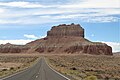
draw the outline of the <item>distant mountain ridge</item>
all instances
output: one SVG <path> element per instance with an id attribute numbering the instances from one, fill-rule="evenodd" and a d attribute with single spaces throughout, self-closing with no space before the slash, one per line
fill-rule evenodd
<path id="1" fill-rule="evenodd" d="M 114 52 L 114 55 L 120 55 L 120 52 Z"/>
<path id="2" fill-rule="evenodd" d="M 8 43 L 4 44 L 1 44 L 0 47 L 0 53 L 18 53 L 25 52 L 29 49 L 31 48 L 29 47 L 28 47 L 25 45 L 16 45 Z"/>
<path id="3" fill-rule="evenodd" d="M 113 55 L 112 52 L 112 48 L 106 44 L 97 42 L 92 42 L 84 38 L 84 30 L 79 24 L 75 24 L 73 23 L 69 25 L 63 24 L 57 26 L 53 26 L 51 30 L 47 32 L 47 36 L 44 38 L 36 40 L 26 44 L 25 46 L 24 44 L 25 50 L 24 52 L 31 53 L 37 52 L 41 53 L 62 54 L 87 54 L 104 55 Z M 1 49 L 0 51 L 1 53 Z M 22 50 L 21 51 L 22 53 Z"/>

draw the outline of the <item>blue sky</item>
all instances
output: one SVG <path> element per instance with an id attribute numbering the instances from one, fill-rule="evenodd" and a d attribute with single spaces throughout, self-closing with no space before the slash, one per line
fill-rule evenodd
<path id="1" fill-rule="evenodd" d="M 24 44 L 32 40 L 33 40 L 46 36 L 47 31 L 51 29 L 52 26 L 62 24 L 69 24 L 73 23 L 80 24 L 85 30 L 85 37 L 90 40 L 93 41 L 97 41 L 106 43 L 111 46 L 112 46 L 114 52 L 119 51 L 120 51 L 120 0 L 73 0 L 0 0 L 0 44 L 3 44 L 9 42 L 15 44 Z"/>

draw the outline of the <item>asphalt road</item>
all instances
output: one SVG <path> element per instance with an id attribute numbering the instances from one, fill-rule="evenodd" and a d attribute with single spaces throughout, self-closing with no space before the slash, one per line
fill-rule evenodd
<path id="1" fill-rule="evenodd" d="M 0 80 L 71 80 L 61 74 L 52 69 L 46 62 L 44 58 L 41 58 L 36 64 L 29 68 L 24 71 L 18 73 L 8 77 L 1 79 Z"/>

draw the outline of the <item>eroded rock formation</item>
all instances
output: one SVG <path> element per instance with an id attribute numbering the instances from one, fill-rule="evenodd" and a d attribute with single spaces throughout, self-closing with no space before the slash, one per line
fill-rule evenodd
<path id="1" fill-rule="evenodd" d="M 47 37 L 43 38 L 44 39 L 37 40 L 27 44 L 27 45 L 31 46 L 35 46 L 36 47 L 32 47 L 32 51 L 36 51 L 40 53 L 53 53 L 60 54 L 64 53 L 73 54 L 89 54 L 104 55 L 112 55 L 112 48 L 106 44 L 102 43 L 94 42 L 92 42 L 84 38 L 84 29 L 78 24 L 70 24 L 72 25 L 61 24 L 63 25 L 53 26 L 51 30 L 47 32 Z"/>
<path id="2" fill-rule="evenodd" d="M 68 54 L 87 54 L 104 55 L 113 55 L 112 52 L 112 48 L 106 44 L 98 42 L 92 42 L 84 38 L 84 29 L 78 24 L 69 24 L 71 25 L 61 24 L 63 25 L 53 26 L 51 30 L 47 32 L 47 36 L 44 38 L 33 41 L 25 45 L 14 45 L 8 44 L 4 45 L 0 45 L 0 53 L 19 53 L 23 52 L 32 53 L 36 52 L 43 53 L 65 54 L 67 53 Z"/>
<path id="3" fill-rule="evenodd" d="M 76 45 L 72 46 L 66 49 L 65 48 L 65 52 L 70 53 L 77 53 L 75 52 L 83 53 L 92 54 L 101 55 L 99 54 L 108 55 L 112 55 L 112 48 L 105 44 L 99 43 L 100 44 L 96 43 L 98 44 L 90 44 Z"/>
<path id="4" fill-rule="evenodd" d="M 84 30 L 78 23 L 77 25 L 73 24 L 70 25 L 62 24 L 63 25 L 53 26 L 51 30 L 47 32 L 47 36 L 54 37 L 60 37 L 67 36 L 71 36 L 84 37 Z"/>

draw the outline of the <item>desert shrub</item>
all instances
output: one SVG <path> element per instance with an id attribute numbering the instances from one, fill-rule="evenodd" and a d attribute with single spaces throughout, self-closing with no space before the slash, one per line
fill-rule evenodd
<path id="1" fill-rule="evenodd" d="M 95 76 L 88 76 L 84 79 L 87 80 L 97 80 L 97 77 Z"/>
<path id="2" fill-rule="evenodd" d="M 11 67 L 10 70 L 13 70 L 14 68 L 15 67 Z"/>
<path id="3" fill-rule="evenodd" d="M 69 69 L 71 70 L 77 70 L 77 68 L 76 67 L 72 67 L 72 68 Z"/>
<path id="4" fill-rule="evenodd" d="M 2 69 L 2 71 L 7 71 L 7 69 Z"/>
<path id="5" fill-rule="evenodd" d="M 20 67 L 16 67 L 19 69 L 20 69 Z"/>
<path id="6" fill-rule="evenodd" d="M 85 80 L 85 77 L 88 80 L 87 77 L 88 75 L 88 79 L 90 75 L 91 78 L 91 75 L 94 75 L 98 78 L 96 79 L 104 80 L 106 79 L 107 80 L 109 79 L 110 80 L 111 78 L 115 80 L 119 80 L 120 78 L 120 58 L 119 56 L 115 57 L 117 56 L 107 56 L 99 55 L 101 56 L 85 55 L 63 55 L 59 56 L 55 55 L 56 56 L 52 55 L 54 56 L 48 56 L 49 60 L 51 64 L 52 65 L 57 69 L 55 70 L 59 69 L 57 70 L 61 69 L 61 72 L 69 75 L 73 77 L 76 76 L 80 78 L 77 78 L 75 77 L 76 80 L 80 80 L 82 78 L 84 80 Z M 94 80 L 94 76 L 93 79 L 89 79 L 90 80 Z M 63 66 L 65 65 L 66 67 Z"/>

